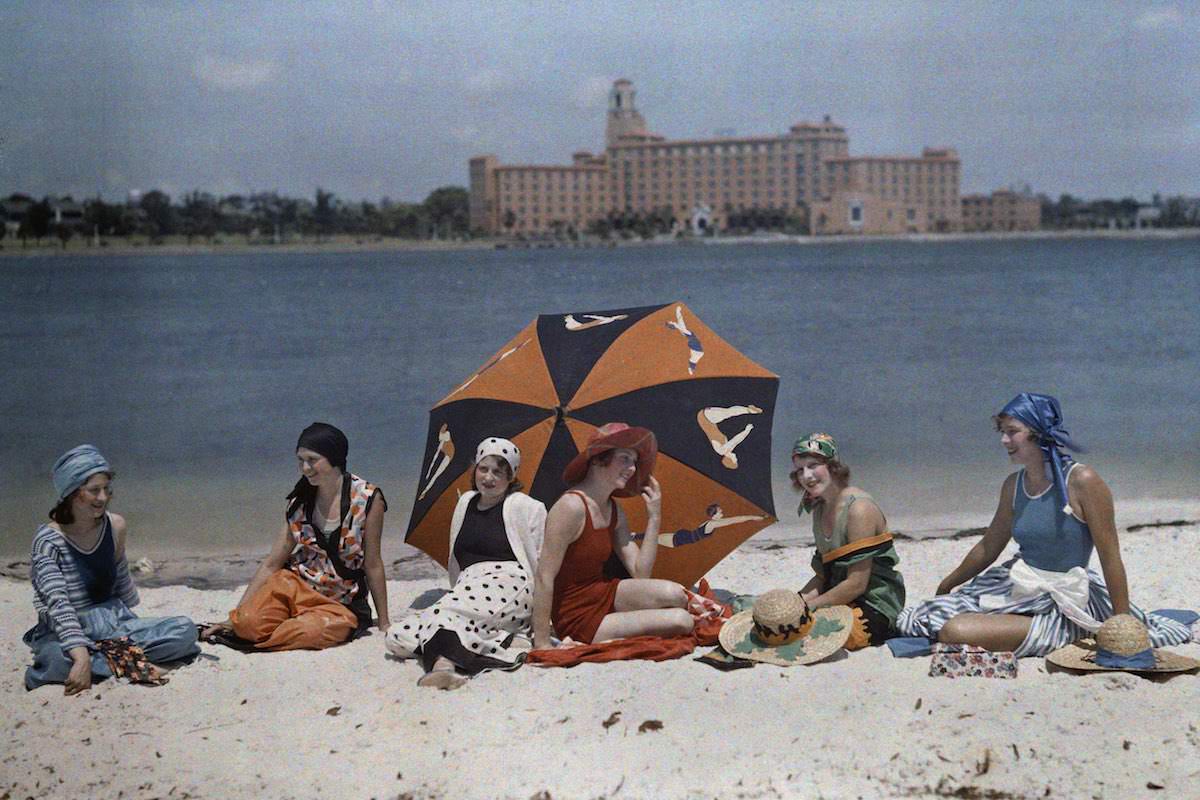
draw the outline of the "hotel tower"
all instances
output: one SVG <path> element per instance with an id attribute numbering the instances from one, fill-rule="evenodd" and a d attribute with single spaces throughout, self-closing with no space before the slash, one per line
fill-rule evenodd
<path id="1" fill-rule="evenodd" d="M 799 122 L 782 135 L 669 140 L 649 131 L 636 105 L 633 83 L 623 79 L 615 82 L 609 94 L 604 153 L 575 152 L 570 165 L 504 165 L 493 155 L 476 156 L 469 161 L 471 228 L 491 234 L 539 234 L 573 229 L 582 232 L 593 222 L 612 215 L 665 213 L 682 226 L 723 228 L 731 214 L 756 210 L 777 212 L 806 222 L 814 234 L 935 232 L 961 230 L 960 162 L 953 148 L 926 148 L 920 156 L 850 156 L 847 131 L 827 116 L 819 123 Z"/>

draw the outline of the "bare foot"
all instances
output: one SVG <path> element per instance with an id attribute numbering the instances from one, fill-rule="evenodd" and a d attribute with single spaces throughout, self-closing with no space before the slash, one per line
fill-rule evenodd
<path id="1" fill-rule="evenodd" d="M 463 687 L 467 682 L 466 678 L 459 675 L 452 669 L 436 669 L 426 673 L 419 681 L 417 685 L 444 690 L 452 690 Z"/>

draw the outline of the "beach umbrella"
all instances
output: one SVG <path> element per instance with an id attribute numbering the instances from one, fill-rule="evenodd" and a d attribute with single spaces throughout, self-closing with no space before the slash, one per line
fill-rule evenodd
<path id="1" fill-rule="evenodd" d="M 659 450 L 655 473 L 663 492 L 660 544 L 654 575 L 690 585 L 748 537 L 775 521 L 770 470 L 772 420 L 779 378 L 745 356 L 710 330 L 683 304 L 540 315 L 431 409 L 428 433 L 406 541 L 446 565 L 450 519 L 460 493 L 468 491 L 477 443 L 489 436 L 509 437 L 522 451 L 518 477 L 530 495 L 551 506 L 565 490 L 561 473 L 597 427 L 613 420 L 647 428 L 656 433 Z M 645 503 L 638 497 L 620 500 L 634 532 L 645 530 Z"/>

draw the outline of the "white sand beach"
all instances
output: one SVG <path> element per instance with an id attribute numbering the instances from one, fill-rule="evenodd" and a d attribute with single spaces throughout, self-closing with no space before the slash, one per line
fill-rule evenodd
<path id="1" fill-rule="evenodd" d="M 788 669 L 765 665 L 726 674 L 688 658 L 664 663 L 637 662 L 485 674 L 454 693 L 419 688 L 419 667 L 387 658 L 378 633 L 330 651 L 248 655 L 206 644 L 200 661 L 173 672 L 168 686 L 153 688 L 104 681 L 78 697 L 65 697 L 57 686 L 26 693 L 21 683 L 28 653 L 19 638 L 33 620 L 28 583 L 2 578 L 0 585 L 0 699 L 5 709 L 0 798 L 629 798 L 918 797 L 995 798 L 1194 798 L 1200 781 L 1200 677 L 1191 674 L 1156 683 L 1126 673 L 1075 675 L 1048 671 L 1042 659 L 1023 659 L 1017 680 L 930 678 L 928 657 L 900 660 L 881 647 L 813 666 Z M 1150 516 L 1122 519 L 1122 548 L 1135 602 L 1147 609 L 1200 606 L 1200 578 L 1195 567 L 1200 523 L 1125 531 L 1129 524 L 1179 518 L 1169 504 Z M 744 546 L 708 576 L 715 588 L 750 593 L 802 583 L 808 576 L 811 547 Z M 898 546 L 910 599 L 925 598 L 968 549 L 972 540 L 899 541 Z M 185 613 L 198 621 L 218 619 L 240 595 L 240 589 L 143 588 L 140 615 Z M 415 558 L 388 584 L 393 620 L 421 593 L 442 587 L 445 578 Z M 1177 652 L 1200 658 L 1200 644 L 1176 647 Z"/>

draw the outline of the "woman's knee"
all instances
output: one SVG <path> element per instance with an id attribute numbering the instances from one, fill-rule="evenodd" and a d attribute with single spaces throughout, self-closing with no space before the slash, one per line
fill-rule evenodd
<path id="1" fill-rule="evenodd" d="M 666 622 L 674 634 L 679 635 L 685 635 L 691 633 L 694 628 L 694 620 L 692 616 L 686 609 L 680 608 L 672 608 L 663 610 L 666 615 Z"/>
<path id="2" fill-rule="evenodd" d="M 184 616 L 169 617 L 169 624 L 165 631 L 170 647 L 173 651 L 171 656 L 172 660 L 190 657 L 199 653 L 198 636 L 199 630 L 195 622 L 189 618 Z"/>
<path id="3" fill-rule="evenodd" d="M 939 642 L 949 644 L 964 644 L 969 642 L 973 626 L 970 618 L 960 614 L 951 618 L 940 628 L 937 638 Z"/>
<path id="4" fill-rule="evenodd" d="M 656 601 L 657 607 L 667 609 L 686 609 L 688 605 L 688 594 L 682 585 L 671 581 L 656 579 L 654 583 L 654 597 Z"/>

